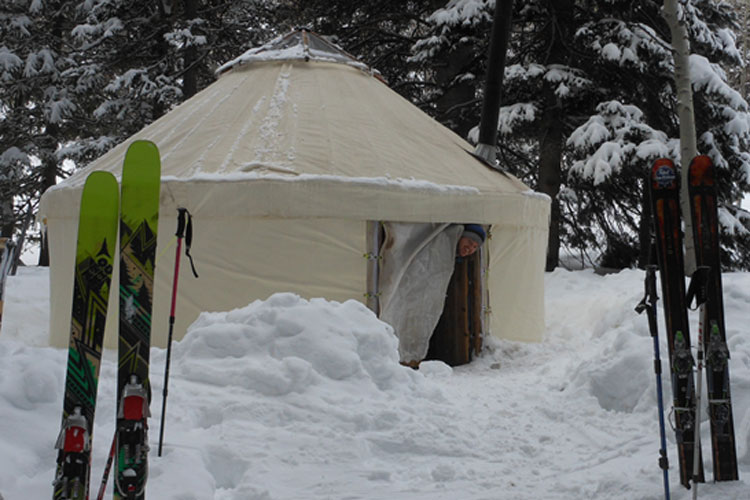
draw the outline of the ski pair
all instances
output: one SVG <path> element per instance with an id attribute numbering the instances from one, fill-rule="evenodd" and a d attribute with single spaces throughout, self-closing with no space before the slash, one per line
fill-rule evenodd
<path id="1" fill-rule="evenodd" d="M 58 452 L 53 499 L 87 500 L 89 491 L 92 435 L 96 404 L 98 379 L 114 262 L 117 246 L 118 223 L 120 228 L 119 325 L 118 355 L 117 416 L 113 450 L 115 466 L 114 499 L 143 499 L 147 475 L 148 431 L 147 419 L 150 415 L 149 355 L 160 180 L 160 163 L 158 149 L 149 141 L 135 141 L 128 149 L 124 162 L 120 188 L 111 172 L 94 171 L 87 177 L 81 200 L 75 262 L 72 313 L 62 424 L 56 447 Z"/>
<path id="2" fill-rule="evenodd" d="M 690 489 L 691 482 L 704 482 L 700 442 L 696 440 L 696 391 L 693 373 L 694 360 L 691 352 L 685 287 L 678 174 L 672 160 L 660 159 L 653 164 L 648 180 L 657 252 L 657 257 L 661 278 L 673 398 L 674 424 L 677 442 L 681 484 Z M 702 350 L 706 352 L 706 365 L 709 407 L 711 421 L 714 480 L 733 480 L 738 478 L 729 388 L 728 353 L 725 340 L 719 255 L 716 189 L 713 166 L 707 156 L 697 156 L 688 168 L 690 205 L 694 223 L 694 236 L 696 247 L 696 263 L 699 268 L 709 267 L 710 278 L 707 284 L 705 303 L 701 307 L 701 328 L 705 325 L 711 329 L 708 335 L 703 335 Z M 697 464 L 693 473 L 694 458 Z"/>

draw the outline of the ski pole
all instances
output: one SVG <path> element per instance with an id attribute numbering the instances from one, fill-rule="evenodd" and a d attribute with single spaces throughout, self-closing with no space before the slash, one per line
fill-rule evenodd
<path id="1" fill-rule="evenodd" d="M 656 305 L 658 298 L 656 290 L 656 277 L 655 273 L 657 266 L 649 265 L 646 269 L 646 276 L 644 284 L 645 288 L 645 294 L 643 299 L 636 307 L 636 312 L 641 313 L 646 309 L 649 325 L 649 329 L 653 340 L 654 348 L 654 368 L 656 379 L 658 410 L 660 430 L 660 449 L 659 466 L 663 472 L 663 479 L 665 495 L 665 500 L 670 500 L 670 496 L 668 472 L 669 464 L 667 453 L 666 440 L 666 431 L 665 427 L 663 395 L 661 375 L 661 364 L 658 333 L 658 329 Z"/>
<path id="2" fill-rule="evenodd" d="M 702 344 L 703 340 L 703 330 L 704 326 L 703 315 L 701 312 L 699 319 L 697 357 L 696 403 L 694 429 L 694 441 L 695 445 L 693 453 L 693 469 L 692 478 L 693 486 L 692 499 L 697 500 L 700 464 L 699 449 L 700 451 L 700 429 L 701 407 L 702 376 L 703 366 L 703 357 L 704 353 Z"/>
<path id="3" fill-rule="evenodd" d="M 167 348 L 167 352 L 164 381 L 163 386 L 163 399 L 158 451 L 158 455 L 160 458 L 162 454 L 163 436 L 165 420 L 166 403 L 168 392 L 168 383 L 171 355 L 171 348 L 175 318 L 175 313 L 177 289 L 182 241 L 184 236 L 186 208 L 179 208 L 178 211 L 177 243 L 175 261 L 175 266 L 171 302 Z"/>
<path id="4" fill-rule="evenodd" d="M 180 257 L 183 237 L 186 239 L 186 255 L 191 258 L 191 264 L 194 275 L 198 277 L 192 262 L 192 258 L 189 253 L 192 237 L 192 228 L 191 217 L 186 208 L 178 208 L 178 224 L 176 234 L 177 238 L 177 242 L 173 283 L 170 312 L 166 362 L 163 389 L 163 399 L 158 451 L 158 456 L 161 457 L 162 453 L 163 437 L 165 422 L 165 418 L 166 404 L 168 392 L 168 382 L 170 366 L 173 331 L 175 320 L 175 314 L 178 280 L 180 264 Z"/>
<path id="5" fill-rule="evenodd" d="M 112 442 L 111 448 L 107 462 L 106 462 L 102 480 L 100 486 L 99 491 L 97 496 L 97 500 L 103 500 L 109 475 L 115 454 L 116 444 L 116 431 L 115 433 Z"/>
<path id="6" fill-rule="evenodd" d="M 706 266 L 699 266 L 691 277 L 691 279 L 686 296 L 687 303 L 691 304 L 694 297 L 696 302 L 696 308 L 700 308 L 697 347 L 697 366 L 696 399 L 694 429 L 693 471 L 692 478 L 693 486 L 692 499 L 696 500 L 700 473 L 700 422 L 701 404 L 702 378 L 704 354 L 703 343 L 703 331 L 706 325 L 706 320 L 705 316 L 706 310 L 705 305 L 707 298 L 707 286 L 710 274 L 710 268 Z"/>

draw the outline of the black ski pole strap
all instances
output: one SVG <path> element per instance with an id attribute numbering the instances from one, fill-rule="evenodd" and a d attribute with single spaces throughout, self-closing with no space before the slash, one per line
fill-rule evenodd
<path id="1" fill-rule="evenodd" d="M 644 282 L 644 296 L 635 309 L 635 310 L 639 315 L 645 310 L 649 308 L 655 308 L 658 298 L 656 290 L 656 274 L 655 276 L 656 266 L 652 265 L 648 265 L 646 268 L 646 274 Z"/>
<path id="2" fill-rule="evenodd" d="M 657 260 L 656 245 L 652 238 L 649 247 L 649 261 L 645 268 L 646 272 L 644 280 L 644 297 L 635 308 L 635 310 L 639 315 L 648 308 L 656 309 L 656 303 L 658 299 L 656 288 L 656 271 L 659 267 L 655 264 Z"/>
<path id="3" fill-rule="evenodd" d="M 693 310 L 697 309 L 707 301 L 707 290 L 711 268 L 707 266 L 699 266 L 694 272 L 691 277 L 686 296 L 686 302 L 689 308 Z M 695 307 L 691 307 L 694 298 L 695 300 Z"/>
<path id="4" fill-rule="evenodd" d="M 178 208 L 178 225 L 176 235 L 179 239 L 184 237 L 185 243 L 185 254 L 189 259 L 192 271 L 195 277 L 198 278 L 198 274 L 195 268 L 193 259 L 190 253 L 193 235 L 192 216 L 186 208 Z"/>
<path id="5" fill-rule="evenodd" d="M 646 275 L 644 281 L 644 296 L 640 303 L 636 306 L 635 310 L 639 315 L 645 310 L 647 313 L 650 335 L 655 338 L 658 336 L 657 309 L 657 304 L 658 298 L 656 286 L 656 272 L 657 266 L 649 264 L 646 268 Z M 660 364 L 657 369 L 658 374 L 660 371 Z"/>
<path id="6" fill-rule="evenodd" d="M 178 224 L 176 232 L 176 235 L 179 239 L 184 237 L 186 222 L 186 215 L 190 213 L 184 208 L 178 208 Z"/>

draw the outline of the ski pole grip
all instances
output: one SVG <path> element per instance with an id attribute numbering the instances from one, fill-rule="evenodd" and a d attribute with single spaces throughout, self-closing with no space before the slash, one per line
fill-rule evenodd
<path id="1" fill-rule="evenodd" d="M 186 224 L 186 220 L 187 208 L 178 208 L 178 224 L 176 234 L 177 238 L 183 238 L 185 230 Z"/>

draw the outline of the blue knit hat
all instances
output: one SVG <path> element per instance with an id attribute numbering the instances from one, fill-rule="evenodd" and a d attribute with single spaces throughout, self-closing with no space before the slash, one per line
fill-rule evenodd
<path id="1" fill-rule="evenodd" d="M 471 239 L 480 245 L 485 241 L 486 237 L 486 233 L 482 226 L 477 224 L 464 224 L 464 230 L 461 236 Z"/>

